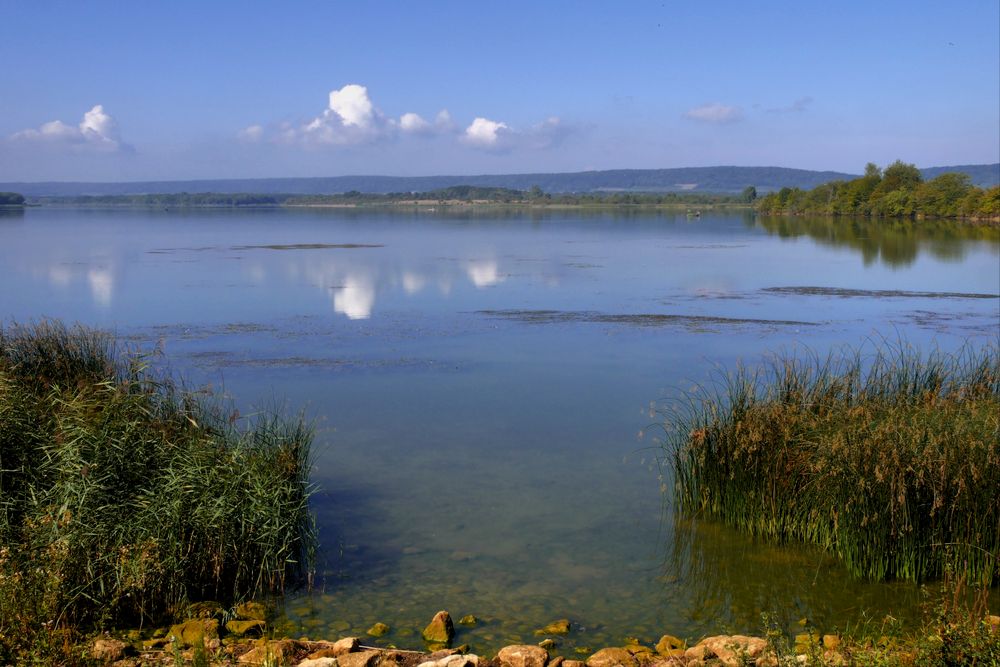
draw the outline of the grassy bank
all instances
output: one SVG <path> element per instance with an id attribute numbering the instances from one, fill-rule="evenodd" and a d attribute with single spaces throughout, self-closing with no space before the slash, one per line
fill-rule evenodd
<path id="1" fill-rule="evenodd" d="M 308 509 L 309 430 L 302 422 L 262 416 L 244 420 L 209 397 L 182 392 L 169 380 L 150 373 L 141 355 L 125 350 L 105 333 L 49 322 L 0 330 L 0 664 L 51 649 L 77 632 L 115 626 L 136 626 L 165 618 L 185 601 L 213 599 L 226 603 L 263 591 L 278 590 L 307 571 L 316 542 Z"/>
<path id="2" fill-rule="evenodd" d="M 994 344 L 977 353 L 922 355 L 908 348 L 881 349 L 867 356 L 860 351 L 841 352 L 822 360 L 780 356 L 761 369 L 740 368 L 727 377 L 718 393 L 694 397 L 672 410 L 668 420 L 668 453 L 674 469 L 677 507 L 688 515 L 716 518 L 754 535 L 776 540 L 800 540 L 820 545 L 840 558 L 852 573 L 865 578 L 921 580 L 940 577 L 948 569 L 976 584 L 988 586 L 999 581 L 1000 537 L 1000 356 Z"/>

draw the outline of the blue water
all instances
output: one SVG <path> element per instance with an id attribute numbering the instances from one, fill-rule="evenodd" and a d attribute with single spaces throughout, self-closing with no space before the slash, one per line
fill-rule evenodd
<path id="1" fill-rule="evenodd" d="M 8 322 L 53 317 L 109 328 L 136 345 L 164 352 L 160 359 L 193 386 L 208 384 L 232 397 L 243 413 L 275 406 L 304 413 L 316 423 L 315 509 L 323 543 L 319 590 L 286 598 L 281 629 L 314 637 L 362 631 L 377 620 L 393 626 L 385 642 L 418 647 L 417 632 L 439 608 L 484 619 L 476 629 L 460 629 L 459 640 L 482 652 L 510 641 L 536 641 L 530 630 L 565 616 L 579 627 L 562 648 L 620 643 L 627 634 L 654 641 L 663 632 L 694 637 L 706 632 L 760 630 L 760 612 L 770 612 L 790 630 L 803 616 L 831 631 L 891 615 L 906 620 L 918 616 L 919 590 L 911 584 L 868 584 L 851 580 L 837 564 L 811 548 L 759 544 L 718 526 L 700 524 L 692 535 L 674 528 L 660 487 L 670 481 L 657 465 L 657 406 L 741 361 L 755 364 L 768 352 L 789 349 L 816 351 L 886 339 L 949 349 L 997 341 L 1000 315 L 1000 235 L 941 225 L 896 226 L 888 231 L 861 223 L 756 219 L 748 214 L 707 214 L 696 220 L 660 213 L 469 211 L 399 212 L 324 210 L 83 210 L 42 208 L 0 216 L 0 317 Z"/>

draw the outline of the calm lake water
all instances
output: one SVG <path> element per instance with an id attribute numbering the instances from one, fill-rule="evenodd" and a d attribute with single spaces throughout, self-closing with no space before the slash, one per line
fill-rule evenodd
<path id="1" fill-rule="evenodd" d="M 791 631 L 804 616 L 825 630 L 881 624 L 886 613 L 907 621 L 919 615 L 920 591 L 914 585 L 853 582 L 837 563 L 808 547 L 759 544 L 717 525 L 675 528 L 661 490 L 654 408 L 739 362 L 756 364 L 769 352 L 793 349 L 819 351 L 885 339 L 950 350 L 997 340 L 1000 320 L 1000 236 L 943 225 L 891 226 L 823 220 L 758 220 L 747 214 L 709 214 L 693 221 L 682 214 L 476 211 L 397 212 L 314 210 L 178 211 L 31 209 L 0 216 L 0 318 L 7 322 L 52 317 L 108 328 L 144 347 L 160 346 L 170 367 L 194 387 L 209 383 L 229 394 L 244 413 L 278 404 L 316 422 L 315 507 L 323 544 L 320 591 L 286 598 L 282 629 L 312 636 L 362 632 L 376 620 L 393 626 L 384 642 L 419 648 L 419 630 L 439 608 L 483 619 L 476 629 L 459 628 L 458 641 L 484 653 L 508 642 L 537 641 L 531 630 L 563 616 L 579 624 L 560 649 L 620 643 L 627 634 L 654 641 L 664 632 L 691 637 L 725 630 L 759 632 L 764 611 Z"/>

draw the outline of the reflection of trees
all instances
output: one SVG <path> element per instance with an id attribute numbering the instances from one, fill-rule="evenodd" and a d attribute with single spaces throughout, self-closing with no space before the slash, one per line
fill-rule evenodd
<path id="1" fill-rule="evenodd" d="M 860 252 L 866 266 L 878 261 L 894 267 L 906 266 L 914 262 L 921 250 L 928 251 L 938 259 L 956 261 L 962 259 L 966 250 L 966 242 L 974 240 L 1000 240 L 1000 232 L 995 228 L 976 226 L 947 221 L 909 220 L 882 220 L 865 218 L 821 217 L 792 217 L 762 216 L 755 220 L 765 230 L 782 238 L 810 237 L 823 245 L 854 248 Z"/>
<path id="2" fill-rule="evenodd" d="M 679 608 L 690 623 L 708 632 L 726 628 L 739 632 L 761 633 L 761 613 L 767 612 L 779 626 L 789 631 L 798 628 L 797 622 L 804 617 L 824 631 L 856 624 L 865 615 L 881 619 L 886 613 L 913 624 L 920 618 L 920 589 L 911 583 L 869 583 L 852 579 L 837 561 L 815 548 L 802 545 L 778 545 L 758 541 L 718 522 L 686 519 L 674 514 L 663 565 L 664 594 Z"/>
<path id="3" fill-rule="evenodd" d="M 4 207 L 0 207 L 0 221 L 24 219 L 24 207 L 12 207 L 8 208 Z"/>

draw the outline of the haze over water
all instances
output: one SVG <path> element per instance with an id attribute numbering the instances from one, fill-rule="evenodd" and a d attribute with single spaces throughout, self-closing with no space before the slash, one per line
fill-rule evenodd
<path id="1" fill-rule="evenodd" d="M 619 642 L 628 634 L 652 641 L 664 632 L 692 636 L 722 628 L 759 631 L 761 610 L 773 610 L 788 628 L 804 616 L 829 629 L 888 614 L 913 617 L 920 595 L 914 585 L 853 582 L 835 562 L 808 548 L 757 544 L 719 526 L 700 526 L 691 541 L 680 540 L 664 504 L 654 408 L 742 361 L 750 365 L 783 348 L 824 354 L 834 346 L 883 340 L 951 350 L 996 341 L 1000 321 L 1000 243 L 996 235 L 947 226 L 881 226 L 859 222 L 759 220 L 748 214 L 581 213 L 486 210 L 407 212 L 305 210 L 179 211 L 30 209 L 0 216 L 0 314 L 10 322 L 52 317 L 108 328 L 158 356 L 191 385 L 222 387 L 244 414 L 276 404 L 305 414 L 316 423 L 315 505 L 323 546 L 319 592 L 286 600 L 286 630 L 308 634 L 359 633 L 377 620 L 394 627 L 386 642 L 417 646 L 417 632 L 438 608 L 487 621 L 456 639 L 481 651 L 514 641 L 530 641 L 532 629 L 566 616 L 584 628 L 568 642 L 597 646 Z"/>

